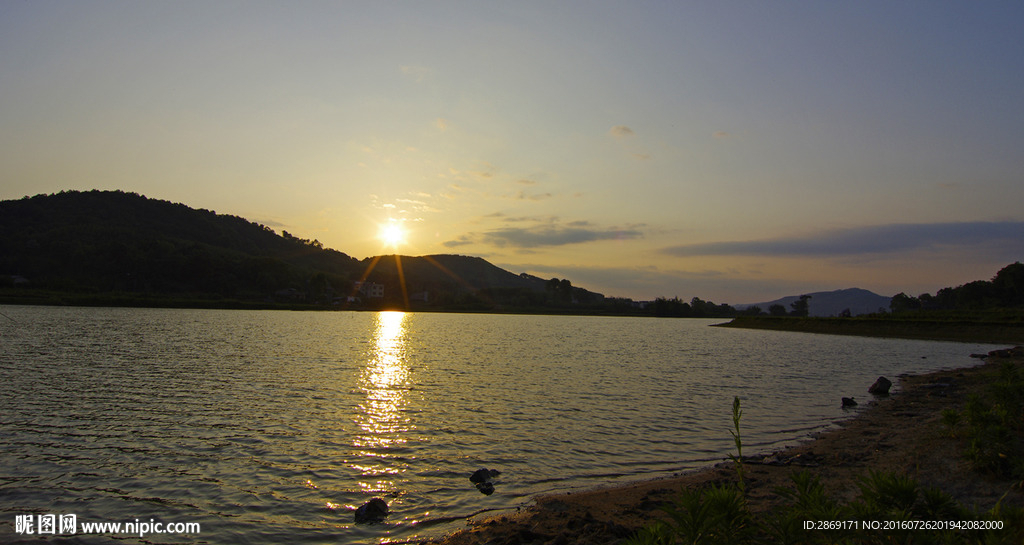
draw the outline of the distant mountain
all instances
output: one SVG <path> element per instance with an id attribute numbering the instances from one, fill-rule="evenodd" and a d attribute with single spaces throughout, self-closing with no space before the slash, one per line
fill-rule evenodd
<path id="1" fill-rule="evenodd" d="M 401 286 L 404 282 L 406 293 L 432 292 L 426 299 L 454 305 L 498 305 L 507 300 L 526 306 L 598 301 L 604 297 L 570 285 L 550 286 L 548 280 L 504 270 L 480 258 L 454 255 L 384 256 L 359 260 L 325 247 L 318 241 L 301 239 L 237 217 L 119 191 L 68 191 L 0 202 L 0 279 L 30 289 L 79 294 L 131 294 L 135 295 L 314 303 L 354 294 L 355 281 L 382 283 L 386 297 L 379 304 L 403 303 Z"/>
<path id="2" fill-rule="evenodd" d="M 837 316 L 848 308 L 852 316 L 877 312 L 880 309 L 889 310 L 891 298 L 876 294 L 870 291 L 858 288 L 850 288 L 826 292 L 817 292 L 806 294 L 811 296 L 809 302 L 809 316 Z M 760 307 L 766 313 L 771 305 L 780 304 L 790 311 L 792 303 L 798 300 L 800 296 L 794 295 L 767 302 L 748 304 L 734 305 L 739 311 L 754 306 Z"/>
<path id="3" fill-rule="evenodd" d="M 385 281 L 399 276 L 398 266 L 399 262 L 409 290 L 455 289 L 526 289 L 543 292 L 548 281 L 529 275 L 518 275 L 498 267 L 481 258 L 468 256 L 443 254 L 412 257 L 387 255 L 364 259 L 361 265 L 370 272 L 366 280 L 375 281 Z"/>

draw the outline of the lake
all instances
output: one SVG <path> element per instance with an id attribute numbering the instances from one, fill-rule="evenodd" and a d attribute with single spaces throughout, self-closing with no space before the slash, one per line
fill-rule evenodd
<path id="1" fill-rule="evenodd" d="M 200 534 L 82 535 L 83 543 L 260 543 L 376 543 L 436 536 L 466 526 L 462 517 L 485 510 L 516 508 L 538 493 L 585 488 L 681 472 L 725 459 L 734 447 L 730 434 L 732 397 L 740 396 L 745 455 L 789 445 L 854 414 L 840 408 L 841 395 L 868 402 L 867 387 L 878 377 L 976 365 L 967 355 L 997 348 L 988 345 L 832 336 L 709 327 L 720 320 L 462 314 L 259 311 L 2 306 L 0 320 L 0 508 L 0 542 L 17 538 L 19 515 L 75 514 L 79 529 L 84 522 L 200 523 Z M 354 524 L 352 510 L 375 496 L 385 499 L 393 511 L 382 524 Z M 499 470 L 492 496 L 479 492 L 468 478 L 479 467 Z"/>

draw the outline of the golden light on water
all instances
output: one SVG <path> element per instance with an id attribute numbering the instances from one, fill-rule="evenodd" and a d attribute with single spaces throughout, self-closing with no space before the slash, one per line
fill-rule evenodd
<path id="1" fill-rule="evenodd" d="M 360 485 L 369 491 L 388 491 L 394 484 L 386 478 L 401 473 L 405 469 L 396 465 L 389 450 L 401 446 L 407 441 L 404 435 L 413 429 L 411 421 L 403 411 L 411 384 L 410 371 L 406 360 L 407 314 L 403 312 L 380 312 L 375 316 L 372 349 L 360 376 L 360 387 L 364 394 L 364 401 L 359 405 L 356 420 L 360 431 L 352 442 L 362 459 L 351 466 L 370 479 Z"/>
<path id="2" fill-rule="evenodd" d="M 372 354 L 363 372 L 361 383 L 366 397 L 362 408 L 363 418 L 360 427 L 365 433 L 363 447 L 386 447 L 405 442 L 398 434 L 408 430 L 409 423 L 400 410 L 409 386 L 409 370 L 405 361 L 405 331 L 404 322 L 407 315 L 402 312 L 379 312 L 376 317 Z"/>

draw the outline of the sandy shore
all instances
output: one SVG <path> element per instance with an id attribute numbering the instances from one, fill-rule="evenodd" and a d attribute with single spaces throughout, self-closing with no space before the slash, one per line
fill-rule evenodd
<path id="1" fill-rule="evenodd" d="M 945 408 L 961 409 L 969 394 L 984 385 L 995 374 L 1003 358 L 989 357 L 983 366 L 899 378 L 900 391 L 865 406 L 857 416 L 803 444 L 747 462 L 745 470 L 749 505 L 754 513 L 768 510 L 782 501 L 772 490 L 791 484 L 790 475 L 805 468 L 820 478 L 830 493 L 841 500 L 858 496 L 857 479 L 873 470 L 894 472 L 915 477 L 921 484 L 942 489 L 967 506 L 986 511 L 1005 495 L 1004 504 L 1024 505 L 1024 493 L 1019 482 L 990 478 L 973 471 L 962 457 L 963 445 L 948 436 L 940 415 Z M 446 545 L 587 544 L 617 544 L 661 514 L 657 507 L 673 500 L 681 489 L 736 480 L 733 463 L 724 461 L 714 466 L 678 476 L 580 492 L 550 494 L 535 498 L 535 504 L 514 513 L 469 521 L 467 528 L 432 543 Z M 1024 364 L 1024 358 L 1013 358 L 1019 364 Z"/>

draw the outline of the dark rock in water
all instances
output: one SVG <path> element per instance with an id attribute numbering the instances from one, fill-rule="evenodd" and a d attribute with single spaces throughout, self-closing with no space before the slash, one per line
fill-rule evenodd
<path id="1" fill-rule="evenodd" d="M 859 404 L 852 398 L 842 397 L 842 407 L 846 408 L 851 407 L 857 406 Z"/>
<path id="2" fill-rule="evenodd" d="M 494 486 L 491 480 L 501 474 L 496 470 L 483 468 L 474 472 L 470 477 L 470 481 L 475 484 L 478 490 L 486 495 L 491 495 L 495 491 Z"/>
<path id="3" fill-rule="evenodd" d="M 875 395 L 888 395 L 890 389 L 892 385 L 891 381 L 884 377 L 879 377 L 875 382 L 868 390 L 869 393 Z"/>
<path id="4" fill-rule="evenodd" d="M 969 355 L 972 358 L 980 359 L 984 359 L 988 357 L 988 354 L 973 353 Z"/>
<path id="5" fill-rule="evenodd" d="M 499 476 L 501 474 L 498 470 L 482 468 L 474 472 L 470 477 L 470 482 L 476 483 L 489 482 L 495 477 Z"/>
<path id="6" fill-rule="evenodd" d="M 486 482 L 491 480 L 490 470 L 484 468 L 476 471 L 470 476 L 470 481 L 475 484 L 482 483 Z"/>
<path id="7" fill-rule="evenodd" d="M 1003 358 L 1024 357 L 1024 347 L 1020 346 L 1016 347 L 992 351 L 988 353 L 988 357 L 999 358 Z"/>
<path id="8" fill-rule="evenodd" d="M 389 513 L 388 504 L 382 499 L 378 498 L 374 498 L 358 508 L 355 512 L 355 523 L 369 523 L 382 521 Z"/>

